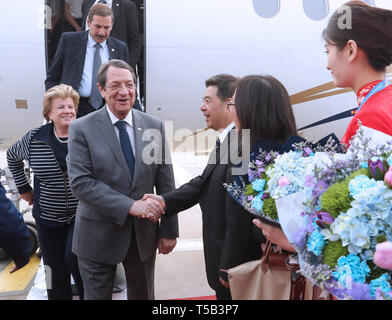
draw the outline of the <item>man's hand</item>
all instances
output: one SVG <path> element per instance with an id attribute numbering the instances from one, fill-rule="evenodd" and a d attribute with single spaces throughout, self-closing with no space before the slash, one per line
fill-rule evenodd
<path id="1" fill-rule="evenodd" d="M 148 199 L 144 200 L 139 200 L 135 201 L 129 211 L 129 214 L 135 216 L 139 218 L 146 218 L 155 222 L 157 222 L 161 216 L 161 215 L 165 213 L 165 211 L 158 201 L 151 199 Z"/>
<path id="2" fill-rule="evenodd" d="M 173 250 L 177 243 L 177 239 L 172 239 L 160 238 L 158 242 L 158 253 L 161 254 L 167 254 L 171 252 Z"/>
<path id="3" fill-rule="evenodd" d="M 155 194 L 146 194 L 143 196 L 143 200 L 150 199 L 152 199 L 159 202 L 164 209 L 166 209 L 166 205 L 165 201 L 163 197 Z"/>
<path id="4" fill-rule="evenodd" d="M 27 192 L 20 195 L 21 199 L 22 199 L 28 202 L 29 207 L 30 206 L 34 204 L 33 190 L 31 190 Z"/>

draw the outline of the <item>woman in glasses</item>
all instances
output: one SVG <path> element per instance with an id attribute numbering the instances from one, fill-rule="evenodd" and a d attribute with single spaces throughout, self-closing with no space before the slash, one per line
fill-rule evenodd
<path id="1" fill-rule="evenodd" d="M 236 129 L 241 134 L 242 131 L 248 129 L 250 134 L 250 161 L 254 161 L 260 150 L 268 152 L 272 151 L 281 152 L 288 151 L 293 143 L 299 142 L 305 140 L 297 136 L 296 124 L 288 93 L 283 84 L 273 77 L 269 75 L 251 75 L 245 77 L 240 80 L 233 98 L 233 102 L 235 106 L 233 109 Z M 294 252 L 294 249 L 288 241 L 281 229 L 261 222 L 257 219 L 253 222 L 263 230 L 263 233 L 266 238 L 283 249 Z"/>

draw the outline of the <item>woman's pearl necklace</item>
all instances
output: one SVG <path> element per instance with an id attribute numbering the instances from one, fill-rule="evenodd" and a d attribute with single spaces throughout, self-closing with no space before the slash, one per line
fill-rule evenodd
<path id="1" fill-rule="evenodd" d="M 56 131 L 54 125 L 53 128 L 54 134 L 57 140 L 61 143 L 65 144 L 68 142 L 68 138 L 67 140 L 62 140 L 57 136 Z"/>

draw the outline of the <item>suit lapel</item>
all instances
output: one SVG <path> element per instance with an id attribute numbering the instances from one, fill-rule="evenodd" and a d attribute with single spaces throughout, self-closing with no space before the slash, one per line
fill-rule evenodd
<path id="1" fill-rule="evenodd" d="M 139 113 L 134 111 L 135 110 L 131 109 L 133 122 L 133 129 L 135 141 L 135 163 L 134 180 L 135 182 L 139 172 L 141 172 L 142 162 L 143 143 L 142 138 L 144 130 L 143 124 L 144 124 L 142 117 L 140 117 Z"/>
<path id="2" fill-rule="evenodd" d="M 112 37 L 109 37 L 107 41 L 107 43 L 109 51 L 109 60 L 116 59 L 118 58 L 117 49 L 113 40 L 112 41 Z"/>
<path id="3" fill-rule="evenodd" d="M 79 88 L 82 77 L 84 68 L 85 61 L 88 38 L 88 31 L 89 33 L 88 29 L 87 31 L 81 33 L 79 44 L 76 44 L 73 50 L 76 50 L 75 55 L 75 56 L 79 57 L 79 65 L 78 69 L 79 73 L 78 82 L 78 86 Z"/>
<path id="4" fill-rule="evenodd" d="M 113 152 L 114 156 L 125 173 L 130 181 L 132 181 L 127 163 L 123 154 L 119 140 L 115 132 L 115 130 L 110 120 L 110 118 L 106 110 L 106 107 L 103 107 L 101 110 L 97 111 L 99 114 L 98 120 L 96 124 L 98 132 L 101 134 L 102 139 L 110 148 Z M 136 171 L 136 165 L 135 167 L 135 173 Z"/>
<path id="5" fill-rule="evenodd" d="M 220 158 L 218 163 L 216 160 L 216 145 L 211 152 L 209 157 L 207 166 L 204 171 L 203 174 L 206 180 L 209 176 L 210 176 L 218 164 L 228 165 L 230 161 L 229 147 L 230 143 L 230 134 L 232 134 L 232 131 L 231 131 L 220 145 Z"/>

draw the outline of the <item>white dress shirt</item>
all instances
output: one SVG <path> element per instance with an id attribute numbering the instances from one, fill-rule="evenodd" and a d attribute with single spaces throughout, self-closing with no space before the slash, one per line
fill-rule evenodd
<path id="1" fill-rule="evenodd" d="M 231 123 L 219 134 L 218 138 L 220 142 L 221 143 L 222 143 L 229 133 L 234 127 L 235 125 L 233 121 L 232 123 Z"/>
<path id="2" fill-rule="evenodd" d="M 132 110 L 130 110 L 127 116 L 122 120 L 126 122 L 126 129 L 130 139 L 134 156 L 135 156 L 136 159 L 135 152 L 135 139 L 133 129 L 133 123 Z M 119 133 L 119 129 L 114 125 L 117 121 L 121 120 L 114 115 L 107 105 L 106 104 L 106 108 L 110 118 L 115 130 L 117 137 L 120 142 Z"/>
<path id="3" fill-rule="evenodd" d="M 91 97 L 92 81 L 93 65 L 95 50 L 96 50 L 94 46 L 96 43 L 92 38 L 89 32 L 88 36 L 88 40 L 86 49 L 86 53 L 84 67 L 81 82 L 79 88 L 79 93 L 81 97 Z M 109 49 L 107 45 L 107 40 L 99 44 L 103 47 L 100 50 L 101 62 L 103 64 L 109 61 Z"/>

